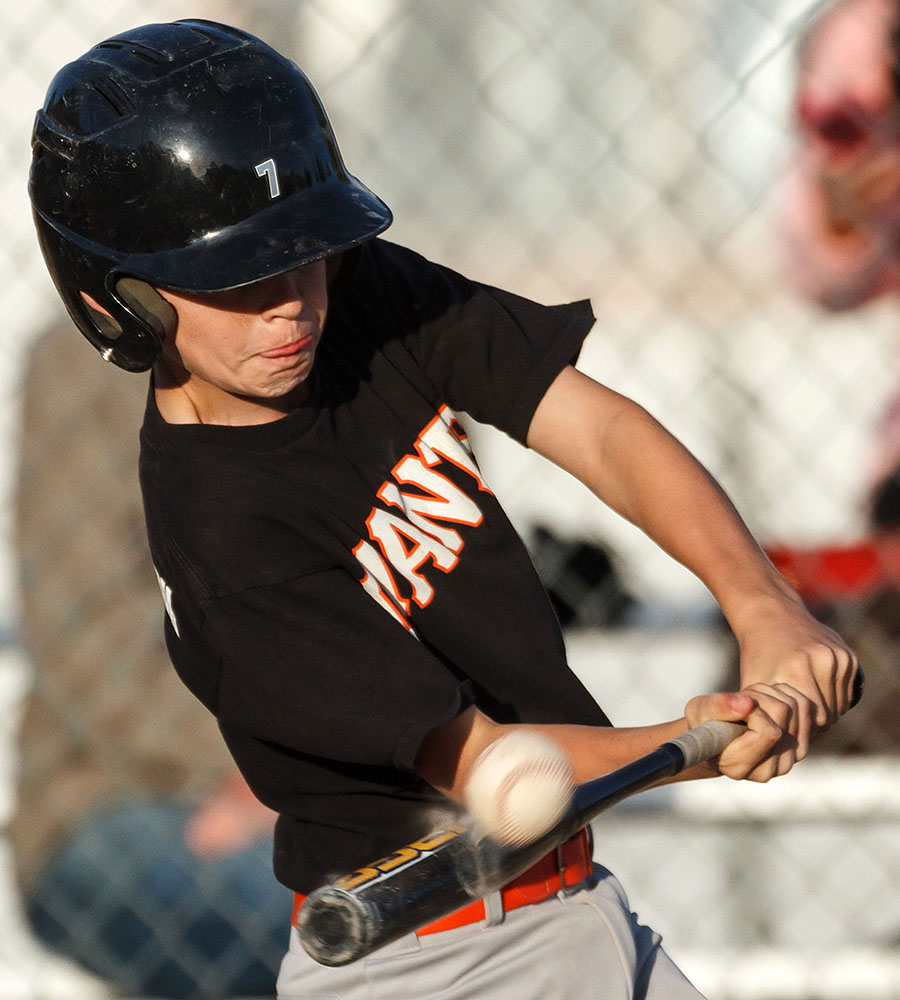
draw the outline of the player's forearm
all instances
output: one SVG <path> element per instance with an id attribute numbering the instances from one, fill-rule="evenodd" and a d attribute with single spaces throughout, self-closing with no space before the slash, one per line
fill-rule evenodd
<path id="1" fill-rule="evenodd" d="M 582 376 L 567 389 L 567 394 L 584 393 L 584 403 L 575 409 L 587 418 L 582 426 L 565 427 L 567 416 L 559 416 L 560 425 L 533 424 L 533 445 L 585 483 L 600 499 L 646 533 L 658 545 L 693 572 L 708 586 L 736 630 L 748 603 L 760 598 L 795 601 L 796 597 L 765 556 L 725 493 L 696 459 L 680 443 L 641 407 Z"/>
<path id="2" fill-rule="evenodd" d="M 554 380 L 537 409 L 529 429 L 528 442 L 531 447 L 580 480 L 605 503 L 641 529 L 662 548 L 698 576 L 712 592 L 736 632 L 749 605 L 760 599 L 797 602 L 794 594 L 763 553 L 725 493 L 689 451 L 641 406 L 569 367 Z"/>
<path id="3" fill-rule="evenodd" d="M 722 490 L 675 440 L 640 417 L 631 419 L 631 427 L 616 435 L 606 462 L 618 489 L 628 490 L 632 499 L 622 510 L 664 549 L 695 573 L 714 594 L 740 645 L 741 686 L 751 688 L 763 714 L 788 710 L 784 723 L 791 736 L 771 759 L 757 758 L 761 765 L 753 780 L 764 780 L 786 771 L 806 755 L 815 732 L 829 728 L 849 708 L 856 658 L 840 637 L 811 616 L 796 593 L 771 564 Z M 634 461 L 634 454 L 646 456 L 646 462 Z"/>
<path id="4" fill-rule="evenodd" d="M 584 482 L 596 495 L 640 528 L 705 583 L 719 603 L 741 645 L 741 674 L 743 686 L 757 685 L 754 695 L 765 713 L 780 713 L 787 701 L 789 729 L 796 743 L 798 760 L 805 755 L 811 734 L 811 719 L 819 729 L 833 724 L 849 705 L 856 658 L 837 635 L 811 618 L 796 594 L 767 559 L 723 491 L 693 456 L 641 407 L 569 367 L 558 375 L 536 410 L 528 434 L 528 445 Z M 776 770 L 782 774 L 792 763 L 793 749 L 782 752 Z M 753 780 L 768 780 L 768 762 Z"/>
<path id="5" fill-rule="evenodd" d="M 566 753 L 572 763 L 576 782 L 587 781 L 616 769 L 648 753 L 661 744 L 682 734 L 690 727 L 684 717 L 652 725 L 622 728 L 614 727 L 606 728 L 559 725 L 534 726 L 553 739 Z M 678 774 L 678 780 L 715 776 L 719 773 L 711 763 Z"/>
<path id="6" fill-rule="evenodd" d="M 541 731 L 559 745 L 570 759 L 576 782 L 589 780 L 630 762 L 687 730 L 689 726 L 685 717 L 651 726 L 629 728 L 595 727 L 571 725 L 531 725 L 526 728 Z M 490 744 L 515 727 L 496 723 L 473 707 L 454 720 L 432 731 L 422 744 L 419 756 L 419 771 L 426 780 L 450 799 L 462 804 L 467 780 L 476 759 Z M 718 773 L 711 765 L 705 765 L 681 775 L 685 778 L 711 776 Z"/>
<path id="7" fill-rule="evenodd" d="M 608 430 L 605 443 L 596 447 L 601 458 L 587 474 L 586 484 L 704 582 L 716 599 L 741 646 L 741 676 L 743 685 L 789 683 L 815 702 L 818 726 L 831 725 L 847 707 L 854 659 L 839 637 L 811 618 L 798 595 L 770 562 L 723 490 L 687 450 L 644 411 L 633 405 L 622 411 L 617 426 Z M 804 734 L 801 741 L 805 755 L 808 739 Z"/>

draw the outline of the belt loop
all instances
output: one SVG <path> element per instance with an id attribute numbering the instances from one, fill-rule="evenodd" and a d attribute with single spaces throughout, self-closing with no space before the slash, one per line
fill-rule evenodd
<path id="1" fill-rule="evenodd" d="M 485 913 L 485 926 L 496 926 L 504 921 L 505 913 L 502 896 L 500 891 L 494 891 L 483 898 Z"/>

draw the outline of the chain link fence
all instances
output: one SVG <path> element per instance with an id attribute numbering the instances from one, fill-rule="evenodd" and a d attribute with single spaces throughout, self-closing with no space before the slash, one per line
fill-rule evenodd
<path id="1" fill-rule="evenodd" d="M 791 114 L 797 43 L 820 10 L 805 0 L 371 0 L 198 0 L 188 13 L 246 27 L 297 59 L 323 95 L 349 168 L 390 203 L 396 220 L 389 236 L 466 273 L 547 302 L 590 297 L 598 320 L 579 363 L 585 371 L 639 400 L 692 448 L 730 492 L 754 531 L 818 612 L 857 644 L 870 682 L 865 700 L 794 775 L 765 788 L 692 788 L 642 796 L 598 823 L 598 857 L 623 876 L 636 910 L 664 934 L 672 953 L 713 1000 L 900 998 L 898 723 L 900 715 L 900 549 L 869 527 L 867 500 L 876 429 L 898 382 L 895 300 L 830 315 L 799 299 L 785 282 L 779 201 L 791 153 Z M 2 18 L 6 237 L 0 249 L 10 330 L 0 360 L 1 611 L 10 643 L 0 665 L 0 691 L 10 724 L 2 743 L 5 902 L 0 907 L 0 1000 L 102 996 L 108 988 L 154 996 L 154 956 L 147 945 L 116 938 L 124 920 L 107 885 L 86 911 L 69 881 L 41 899 L 51 936 L 81 924 L 95 953 L 88 971 L 36 944 L 25 912 L 42 874 L 78 826 L 125 803 L 174 804 L 184 821 L 228 785 L 231 775 L 212 724 L 178 686 L 161 647 L 161 603 L 144 545 L 135 474 L 136 438 L 146 381 L 105 368 L 65 322 L 37 251 L 25 195 L 31 119 L 55 70 L 99 39 L 139 23 L 186 15 L 181 5 L 167 2 L 58 0 L 3 9 Z M 485 472 L 532 551 L 567 633 L 572 663 L 618 725 L 640 724 L 680 714 L 687 696 L 734 682 L 735 645 L 700 583 L 559 472 L 486 427 L 470 431 Z M 272 963 L 262 907 L 217 864 L 202 873 L 193 912 L 213 908 L 232 934 L 211 944 L 147 904 L 136 924 L 164 925 L 184 955 L 183 996 L 233 995 L 255 989 L 238 974 Z M 102 864 L 97 855 L 72 861 L 76 872 Z M 157 848 L 174 821 L 158 815 Z M 250 840 L 265 844 L 265 819 Z"/>

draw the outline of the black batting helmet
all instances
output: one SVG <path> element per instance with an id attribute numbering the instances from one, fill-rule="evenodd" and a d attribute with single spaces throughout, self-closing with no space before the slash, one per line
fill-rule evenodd
<path id="1" fill-rule="evenodd" d="M 251 34 L 202 19 L 143 26 L 102 42 L 57 73 L 35 121 L 29 191 L 42 252 L 56 287 L 78 328 L 107 359 L 132 372 L 148 369 L 176 324 L 174 311 L 153 286 L 186 291 L 214 291 L 237 287 L 343 251 L 377 235 L 391 224 L 391 213 L 385 204 L 346 170 L 322 105 L 308 79 L 296 65 Z M 110 313 L 106 317 L 83 301 L 83 291 Z"/>

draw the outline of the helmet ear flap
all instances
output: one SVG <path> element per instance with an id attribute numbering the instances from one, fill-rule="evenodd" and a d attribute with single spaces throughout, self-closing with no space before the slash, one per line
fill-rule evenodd
<path id="1" fill-rule="evenodd" d="M 178 318 L 175 308 L 148 282 L 132 277 L 121 277 L 115 281 L 115 290 L 124 302 L 145 322 L 152 328 L 154 333 L 159 337 L 160 343 L 173 336 L 177 327 Z"/>
<path id="2" fill-rule="evenodd" d="M 85 292 L 80 292 L 81 303 L 92 323 L 103 338 L 109 341 L 115 341 L 122 335 L 122 329 L 118 322 L 110 315 L 96 308 L 87 298 Z"/>

